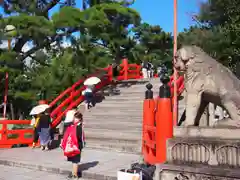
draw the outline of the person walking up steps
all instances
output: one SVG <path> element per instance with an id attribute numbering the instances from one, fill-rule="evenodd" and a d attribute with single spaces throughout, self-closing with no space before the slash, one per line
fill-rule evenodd
<path id="1" fill-rule="evenodd" d="M 85 106 L 85 110 L 89 110 L 92 106 L 93 107 L 94 104 L 93 103 L 94 96 L 93 93 L 94 85 L 90 86 L 85 87 L 87 88 L 82 92 L 82 94 L 84 97 Z"/>

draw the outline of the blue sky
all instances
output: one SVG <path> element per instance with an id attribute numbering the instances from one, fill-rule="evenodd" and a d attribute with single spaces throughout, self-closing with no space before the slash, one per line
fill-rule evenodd
<path id="1" fill-rule="evenodd" d="M 140 13 L 143 20 L 144 21 L 150 24 L 156 25 L 160 25 L 165 31 L 169 32 L 173 32 L 173 15 L 174 17 L 173 8 L 173 0 L 136 0 L 135 4 L 132 7 L 138 11 Z M 184 28 L 188 28 L 190 25 L 194 25 L 190 17 L 190 14 L 199 12 L 199 3 L 203 0 L 178 0 L 178 31 L 183 31 Z"/>

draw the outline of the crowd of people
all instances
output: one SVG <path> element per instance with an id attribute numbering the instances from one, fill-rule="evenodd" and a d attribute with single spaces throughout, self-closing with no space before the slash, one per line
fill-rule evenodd
<path id="1" fill-rule="evenodd" d="M 159 78 L 160 77 L 161 77 L 167 73 L 167 69 L 165 65 L 161 64 L 160 64 L 156 67 L 154 67 L 154 66 L 151 62 L 147 61 L 143 61 L 141 65 L 142 67 L 142 74 L 144 79 L 146 79 L 153 78 L 154 76 L 154 75 L 155 69 Z"/>

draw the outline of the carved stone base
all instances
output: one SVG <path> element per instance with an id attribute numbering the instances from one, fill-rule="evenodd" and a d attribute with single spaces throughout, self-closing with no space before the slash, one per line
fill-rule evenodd
<path id="1" fill-rule="evenodd" d="M 239 169 L 234 169 L 217 167 L 199 166 L 176 165 L 171 164 L 165 164 L 157 166 L 158 171 L 159 170 L 157 179 L 155 180 L 239 180 L 240 178 L 240 173 Z"/>
<path id="2" fill-rule="evenodd" d="M 168 140 L 167 145 L 167 163 L 158 166 L 159 176 L 156 180 L 235 180 L 240 179 L 240 129 L 226 129 L 202 127 L 193 127 L 189 128 L 183 127 L 176 127 L 174 130 L 174 138 Z"/>

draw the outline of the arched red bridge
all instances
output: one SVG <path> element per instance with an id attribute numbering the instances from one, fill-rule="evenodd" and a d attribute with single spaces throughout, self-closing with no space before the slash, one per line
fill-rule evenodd
<path id="1" fill-rule="evenodd" d="M 59 96 L 53 100 L 50 104 L 52 110 L 51 112 L 51 116 L 53 120 L 52 127 L 56 127 L 60 123 L 62 119 L 65 115 L 67 111 L 79 105 L 83 100 L 82 91 L 86 88 L 83 84 L 84 80 L 89 77 L 96 76 L 100 78 L 101 82 L 96 86 L 95 90 L 97 91 L 111 84 L 113 76 L 112 75 L 112 68 L 113 67 L 109 66 L 105 68 L 100 70 L 99 70 L 85 78 L 85 79 L 81 79 L 63 92 Z M 0 123 L 0 148 L 10 148 L 17 144 L 21 144 L 32 145 L 32 137 L 33 131 L 31 128 L 27 129 L 20 129 L 12 130 L 7 127 L 10 125 L 30 125 L 30 120 L 2 120 Z M 119 75 L 117 78 L 120 81 L 132 79 L 142 79 L 141 66 L 137 64 L 128 64 L 128 62 L 125 58 L 122 62 Z M 181 94 L 184 89 L 184 78 L 180 75 L 177 81 L 178 90 L 178 94 Z M 171 85 L 171 91 L 173 95 L 173 76 L 170 79 L 169 85 Z"/>

